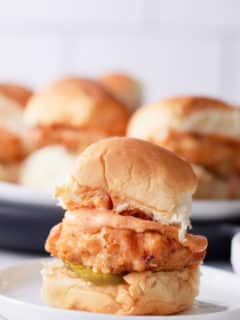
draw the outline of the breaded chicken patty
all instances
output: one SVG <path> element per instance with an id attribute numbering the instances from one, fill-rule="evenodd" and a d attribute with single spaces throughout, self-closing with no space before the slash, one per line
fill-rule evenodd
<path id="1" fill-rule="evenodd" d="M 143 220 L 138 218 L 113 214 L 110 210 L 109 214 L 100 211 L 100 225 L 94 218 L 94 212 L 92 217 L 83 211 L 80 213 L 68 214 L 62 223 L 52 229 L 48 238 L 46 245 L 46 250 L 54 256 L 58 256 L 63 260 L 73 264 L 91 267 L 94 271 L 106 273 L 139 272 L 148 270 L 152 271 L 167 270 L 180 270 L 183 268 L 198 264 L 204 259 L 206 247 L 206 241 L 198 236 L 188 235 L 186 242 L 180 242 L 177 235 L 176 227 L 165 225 L 159 228 L 159 223 Z M 115 224 L 116 228 L 110 227 Z M 94 226 L 92 230 L 90 225 Z M 137 231 L 133 230 L 137 227 Z"/>
<path id="2" fill-rule="evenodd" d="M 11 163 L 20 161 L 24 156 L 24 150 L 22 142 L 20 138 L 15 134 L 3 128 L 0 128 L 0 163 Z"/>
<path id="3" fill-rule="evenodd" d="M 95 142 L 107 136 L 102 132 L 92 130 L 84 129 L 77 129 L 69 127 L 57 126 L 51 126 L 49 127 L 37 127 L 30 130 L 28 141 L 29 149 L 35 150 L 48 145 L 53 145 L 57 144 L 64 145 L 69 151 L 73 152 L 77 152 L 81 151 L 85 148 L 90 144 Z"/>
<path id="4" fill-rule="evenodd" d="M 240 175 L 240 140 L 212 135 L 204 135 L 196 133 L 184 132 L 169 130 L 167 134 L 159 142 L 156 138 L 151 138 L 152 142 L 160 145 L 174 152 L 194 164 L 202 166 L 221 177 L 227 177 L 231 175 L 238 174 Z"/>

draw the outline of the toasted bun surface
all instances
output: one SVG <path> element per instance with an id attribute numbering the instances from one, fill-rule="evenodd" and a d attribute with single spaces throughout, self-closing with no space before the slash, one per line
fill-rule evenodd
<path id="1" fill-rule="evenodd" d="M 186 97 L 178 97 L 166 99 L 152 105 L 146 106 L 137 111 L 130 121 L 128 128 L 128 135 L 134 137 L 148 140 L 152 138 L 161 140 L 167 133 L 167 129 L 173 129 L 183 131 L 195 132 L 205 134 L 217 134 L 234 138 L 240 138 L 240 111 L 232 106 L 222 101 L 204 97 Z"/>
<path id="2" fill-rule="evenodd" d="M 17 84 L 11 83 L 0 83 L 0 93 L 8 98 L 13 100 L 18 103 L 22 106 L 25 106 L 28 100 L 32 94 L 32 92 L 30 89 Z"/>
<path id="3" fill-rule="evenodd" d="M 65 268 L 61 262 L 55 261 L 45 266 L 42 272 L 43 280 L 42 295 L 45 302 L 51 306 L 68 309 L 80 310 L 100 313 L 104 313 L 128 315 L 164 315 L 177 313 L 189 309 L 192 305 L 194 299 L 198 293 L 199 279 L 199 268 L 186 268 L 181 271 L 163 272 L 159 272 L 153 273 L 149 272 L 133 273 L 124 276 L 125 284 L 113 286 L 99 286 L 86 282 L 75 276 L 75 274 Z"/>
<path id="4" fill-rule="evenodd" d="M 53 83 L 41 91 L 33 95 L 28 104 L 24 116 L 27 123 L 32 126 L 51 126 L 56 125 L 69 126 L 79 128 L 91 128 L 112 134 L 119 135 L 124 134 L 129 114 L 127 108 L 104 89 L 98 83 L 88 79 L 74 78 L 67 78 Z"/>
<path id="5" fill-rule="evenodd" d="M 197 180 L 190 165 L 165 149 L 144 141 L 130 138 L 108 138 L 91 145 L 80 155 L 72 173 L 72 177 L 66 187 L 70 196 L 76 199 L 76 196 L 81 193 L 82 187 L 89 187 L 95 189 L 105 190 L 108 195 L 112 198 L 118 198 L 121 205 L 131 204 L 132 206 L 153 214 L 154 219 L 168 223 L 189 223 L 188 219 L 191 212 L 191 203 L 192 193 L 196 190 Z"/>
<path id="6" fill-rule="evenodd" d="M 130 109 L 133 110 L 140 106 L 142 102 L 142 96 L 143 96 L 141 83 L 135 79 L 126 74 L 120 73 L 111 73 L 113 74 L 108 74 L 104 75 L 98 79 L 101 84 L 107 89 L 111 92 L 119 99 L 129 106 Z"/>

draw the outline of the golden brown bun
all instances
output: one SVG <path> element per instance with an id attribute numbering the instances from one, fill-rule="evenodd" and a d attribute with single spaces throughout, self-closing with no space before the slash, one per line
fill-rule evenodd
<path id="1" fill-rule="evenodd" d="M 8 98 L 13 100 L 18 103 L 22 106 L 24 107 L 31 96 L 32 95 L 32 91 L 30 89 L 14 83 L 0 83 L 0 94 L 2 94 Z"/>
<path id="2" fill-rule="evenodd" d="M 74 170 L 72 172 L 72 178 L 66 187 L 70 196 L 76 199 L 83 187 L 89 187 L 93 189 L 105 190 L 108 195 L 112 198 L 119 198 L 120 207 L 130 203 L 132 207 L 137 208 L 153 215 L 154 219 L 168 223 L 189 223 L 188 219 L 191 212 L 191 204 L 192 194 L 195 190 L 197 185 L 197 180 L 190 165 L 186 162 L 177 157 L 172 153 L 162 148 L 150 143 L 141 140 L 129 138 L 109 138 L 100 141 L 86 148 L 79 157 Z"/>
<path id="3" fill-rule="evenodd" d="M 183 269 L 182 271 L 162 272 L 150 273 L 152 272 L 130 273 L 124 277 L 126 284 L 111 286 L 97 286 L 90 283 L 86 282 L 75 276 L 75 274 L 65 268 L 61 262 L 55 261 L 45 266 L 42 272 L 43 280 L 42 295 L 45 302 L 51 306 L 61 308 L 87 311 L 100 313 L 104 313 L 128 315 L 161 315 L 174 314 L 191 308 L 194 298 L 198 295 L 199 277 L 199 269 L 195 267 Z"/>
<path id="4" fill-rule="evenodd" d="M 96 82 L 88 79 L 74 78 L 67 78 L 53 83 L 41 91 L 33 95 L 28 103 L 24 116 L 27 123 L 32 126 L 68 126 L 78 128 L 94 129 L 105 132 L 111 135 L 124 135 L 129 113 L 126 106 L 117 100 Z"/>
<path id="5" fill-rule="evenodd" d="M 118 99 L 122 101 L 129 106 L 130 110 L 133 110 L 140 106 L 142 102 L 143 94 L 142 86 L 140 82 L 126 74 L 120 73 L 113 73 L 111 74 L 107 74 L 102 76 L 98 79 L 101 84 L 107 89 L 115 95 Z"/>
<path id="6" fill-rule="evenodd" d="M 208 109 L 212 109 L 216 111 L 227 110 L 231 109 L 231 106 L 225 102 L 220 100 L 208 97 L 200 96 L 177 96 L 179 97 L 174 97 L 166 99 L 163 100 L 159 102 L 159 105 L 170 108 L 172 108 L 174 113 L 175 112 L 183 116 L 186 116 L 195 112 L 196 112 Z"/>
<path id="7" fill-rule="evenodd" d="M 128 127 L 128 135 L 134 137 L 148 140 L 152 138 L 161 140 L 169 129 L 173 129 L 181 131 L 197 132 L 203 134 L 217 134 L 239 139 L 240 137 L 240 110 L 239 110 L 228 104 L 219 100 L 203 97 L 196 97 L 192 96 L 186 97 L 183 96 L 166 99 L 154 104 L 142 108 L 133 115 Z"/>

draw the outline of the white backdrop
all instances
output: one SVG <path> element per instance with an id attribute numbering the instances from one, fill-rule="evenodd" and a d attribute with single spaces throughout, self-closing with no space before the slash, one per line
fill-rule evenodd
<path id="1" fill-rule="evenodd" d="M 0 80 L 17 80 L 36 87 L 40 86 L 47 81 L 63 74 L 81 74 L 93 75 L 116 69 L 130 71 L 138 77 L 146 84 L 147 94 L 147 100 L 154 100 L 167 95 L 183 93 L 209 94 L 219 96 L 240 103 L 240 0 L 234 0 L 7 0 L 0 0 Z"/>

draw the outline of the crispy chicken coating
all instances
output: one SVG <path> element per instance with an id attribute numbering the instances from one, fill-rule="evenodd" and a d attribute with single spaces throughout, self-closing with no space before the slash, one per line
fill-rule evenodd
<path id="1" fill-rule="evenodd" d="M 177 155 L 182 157 L 194 164 L 202 166 L 221 177 L 227 177 L 235 174 L 240 174 L 240 140 L 238 140 L 220 136 L 208 135 L 204 135 L 195 133 L 174 131 L 175 130 L 170 130 L 166 136 L 159 141 L 155 138 L 151 138 L 151 141 L 160 145 L 176 153 Z"/>
<path id="2" fill-rule="evenodd" d="M 221 178 L 204 168 L 199 166 L 193 166 L 194 171 L 197 176 L 199 180 L 198 188 L 194 195 L 194 198 L 199 199 L 240 199 L 240 175 L 234 175 L 227 178 Z"/>
<path id="3" fill-rule="evenodd" d="M 121 228 L 103 227 L 96 231 L 84 231 L 80 228 L 79 233 L 70 222 L 70 225 L 66 220 L 52 229 L 46 243 L 46 250 L 54 256 L 59 256 L 62 260 L 77 264 L 81 264 L 85 266 L 91 267 L 94 271 L 106 273 L 137 272 L 148 270 L 154 271 L 163 270 L 179 270 L 185 267 L 199 264 L 204 258 L 206 251 L 205 247 L 200 249 L 195 246 L 188 246 L 180 242 L 176 236 L 171 236 L 171 226 L 163 226 L 167 230 L 166 234 L 155 231 L 135 232 L 137 231 Z M 195 242 L 195 236 L 189 236 L 191 242 Z M 143 220 L 138 218 L 130 217 L 130 219 Z M 128 217 L 121 217 L 127 219 Z"/>
<path id="4" fill-rule="evenodd" d="M 57 126 L 50 126 L 48 127 L 38 127 L 31 129 L 28 135 L 27 142 L 30 150 L 35 150 L 48 145 L 58 144 L 63 145 L 71 152 L 80 152 L 90 144 L 95 142 L 107 136 L 102 132 L 85 129 Z"/>
<path id="5" fill-rule="evenodd" d="M 24 150 L 22 142 L 20 138 L 15 134 L 2 128 L 0 128 L 0 163 L 11 163 L 20 161 L 24 156 Z"/>

